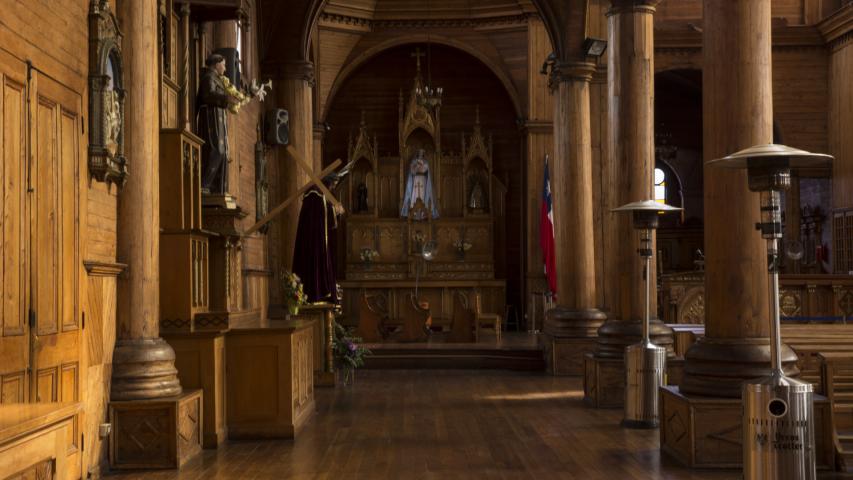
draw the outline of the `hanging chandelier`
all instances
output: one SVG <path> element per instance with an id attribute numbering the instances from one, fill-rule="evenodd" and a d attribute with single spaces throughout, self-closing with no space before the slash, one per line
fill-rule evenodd
<path id="1" fill-rule="evenodd" d="M 443 91 L 443 87 L 433 87 L 431 73 L 431 42 L 428 30 L 427 32 L 427 79 L 424 85 L 416 87 L 416 92 L 419 104 L 427 108 L 434 109 L 441 106 L 442 102 Z M 428 19 L 432 19 L 430 2 L 427 0 L 427 15 Z M 426 28 L 430 28 L 427 22 Z"/>

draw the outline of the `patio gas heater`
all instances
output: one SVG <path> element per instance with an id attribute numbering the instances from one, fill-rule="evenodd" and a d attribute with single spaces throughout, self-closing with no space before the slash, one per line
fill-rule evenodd
<path id="1" fill-rule="evenodd" d="M 816 478 L 813 401 L 812 385 L 786 376 L 782 370 L 779 301 L 779 266 L 780 262 L 779 241 L 783 237 L 781 192 L 790 187 L 792 169 L 826 167 L 832 159 L 830 155 L 816 154 L 776 144 L 753 146 L 723 158 L 708 162 L 708 166 L 737 169 L 747 169 L 749 190 L 760 193 L 760 223 L 755 225 L 767 243 L 767 257 L 770 280 L 770 337 L 771 371 L 770 376 L 745 382 L 742 389 L 743 420 L 743 473 L 745 479 L 811 480 Z"/>
<path id="2" fill-rule="evenodd" d="M 633 227 L 640 231 L 640 241 L 639 256 L 644 260 L 643 277 L 645 286 L 644 311 L 642 322 L 642 342 L 626 347 L 625 354 L 626 379 L 623 426 L 631 428 L 657 428 L 659 424 L 658 403 L 658 388 L 664 384 L 666 365 L 666 349 L 651 343 L 649 331 L 650 313 L 650 267 L 653 254 L 652 233 L 658 226 L 658 218 L 661 213 L 678 211 L 682 209 L 651 200 L 628 203 L 611 211 L 618 212 L 631 212 L 633 220 Z"/>

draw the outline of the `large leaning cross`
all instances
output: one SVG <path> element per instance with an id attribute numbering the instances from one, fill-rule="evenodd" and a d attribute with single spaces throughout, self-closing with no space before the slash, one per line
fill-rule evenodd
<path id="1" fill-rule="evenodd" d="M 294 202 L 306 191 L 315 185 L 320 189 L 326 199 L 332 203 L 335 207 L 341 207 L 341 204 L 323 183 L 321 179 L 336 169 L 342 163 L 340 159 L 337 160 L 316 175 L 311 167 L 300 157 L 298 153 L 291 145 L 286 146 L 288 152 L 296 161 L 298 166 L 309 176 L 310 181 L 305 184 L 296 192 L 285 200 L 247 230 L 243 233 L 245 237 L 257 231 L 283 211 Z"/>

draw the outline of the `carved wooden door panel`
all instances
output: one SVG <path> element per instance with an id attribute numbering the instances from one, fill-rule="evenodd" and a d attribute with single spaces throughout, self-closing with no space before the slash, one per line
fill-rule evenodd
<path id="1" fill-rule="evenodd" d="M 31 144 L 30 244 L 31 248 L 30 267 L 32 278 L 31 366 L 30 399 L 36 402 L 66 402 L 79 401 L 81 377 L 80 348 L 81 337 L 77 311 L 78 259 L 77 229 L 78 207 L 78 169 L 82 139 L 81 96 L 37 71 L 32 71 L 30 84 L 31 92 Z M 69 430 L 69 456 L 77 456 L 80 449 L 79 436 L 80 417 L 76 417 Z M 68 466 L 80 466 L 79 459 L 68 458 Z"/>
<path id="2" fill-rule="evenodd" d="M 29 289 L 27 247 L 29 228 L 27 209 L 26 172 L 28 149 L 27 94 L 27 67 L 25 63 L 0 50 L 0 132 L 0 152 L 2 159 L 0 170 L 0 235 L 0 257 L 2 261 L 0 275 L 0 354 L 0 403 L 17 403 L 29 401 L 29 371 L 30 338 L 27 313 L 29 309 L 28 296 Z"/>
<path id="3" fill-rule="evenodd" d="M 31 384 L 31 398 L 38 402 L 65 402 L 78 400 L 80 370 L 79 353 L 80 338 L 77 311 L 77 210 L 78 161 L 80 157 L 81 127 L 81 100 L 79 95 L 38 72 L 33 72 L 31 86 L 33 90 L 31 147 L 32 151 L 31 183 L 33 190 L 31 201 L 31 230 L 33 290 L 31 295 L 35 320 L 32 351 L 34 380 Z"/>

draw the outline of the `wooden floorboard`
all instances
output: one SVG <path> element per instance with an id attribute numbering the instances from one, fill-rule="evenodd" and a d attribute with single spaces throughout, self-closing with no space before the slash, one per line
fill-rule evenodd
<path id="1" fill-rule="evenodd" d="M 660 456 L 658 431 L 620 429 L 621 410 L 595 410 L 582 405 L 582 379 L 553 377 L 535 373 L 451 370 L 389 370 L 385 371 L 358 371 L 355 386 L 317 390 L 317 414 L 296 441 L 229 442 L 216 451 L 207 450 L 180 471 L 115 474 L 110 479 L 138 480 L 255 479 L 549 479 L 738 479 L 740 471 L 689 471 Z"/>

